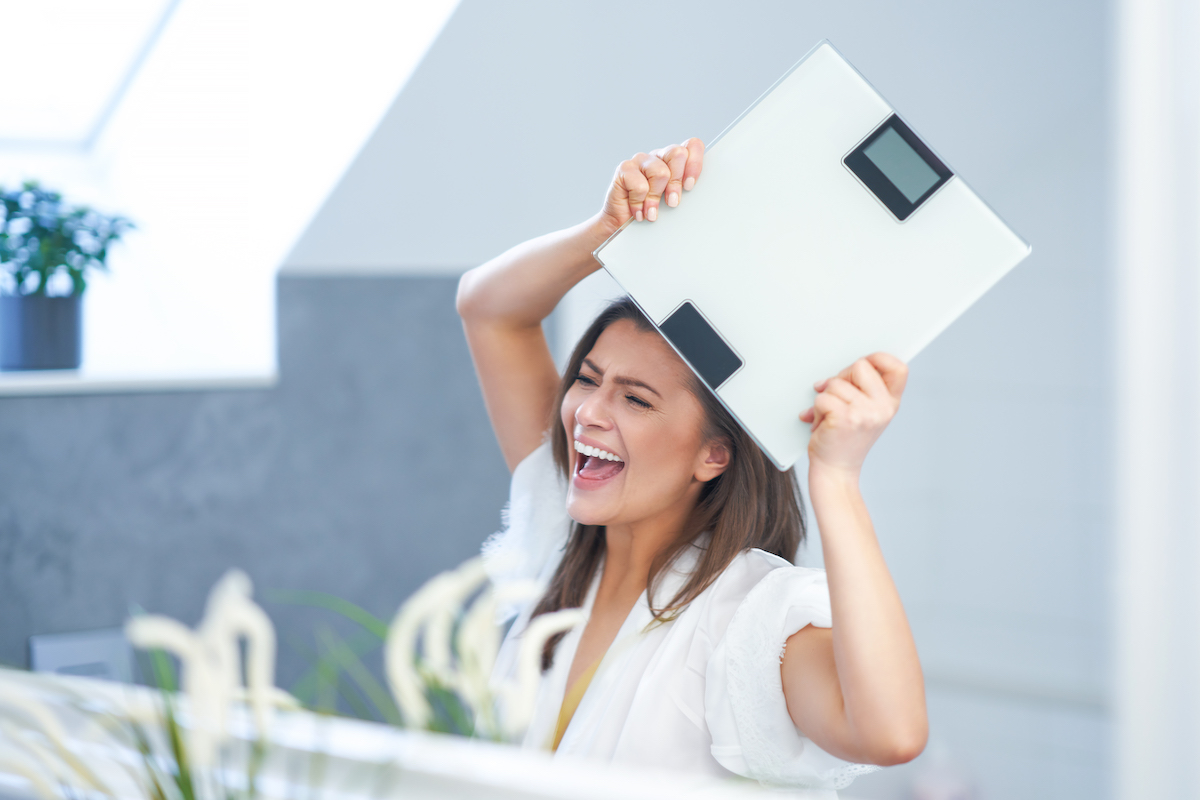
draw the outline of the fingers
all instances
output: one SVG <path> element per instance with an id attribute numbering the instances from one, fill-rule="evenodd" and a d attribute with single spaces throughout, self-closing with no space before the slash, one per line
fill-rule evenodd
<path id="1" fill-rule="evenodd" d="M 682 144 L 669 146 L 647 153 L 639 153 L 619 165 L 604 211 L 621 225 L 631 217 L 637 221 L 657 219 L 660 203 L 664 201 L 671 207 L 678 206 L 683 191 L 693 188 L 703 166 L 704 146 L 700 139 L 692 138 Z"/>
<path id="2" fill-rule="evenodd" d="M 908 375 L 908 367 L 903 361 L 887 353 L 874 353 L 865 359 L 875 367 L 888 391 L 894 399 L 899 400 L 905 388 Z"/>
<path id="3" fill-rule="evenodd" d="M 686 163 L 683 171 L 682 188 L 687 191 L 692 190 L 702 171 L 705 147 L 700 139 L 694 137 L 686 140 L 683 144 L 688 153 Z"/>
<path id="4" fill-rule="evenodd" d="M 656 156 L 645 154 L 639 154 L 634 158 L 639 160 L 639 166 L 648 183 L 648 192 L 643 203 L 643 212 L 645 219 L 652 221 L 656 220 L 660 201 L 670 179 L 670 169 L 662 159 Z"/>
<path id="5" fill-rule="evenodd" d="M 890 393 L 880 374 L 870 361 L 864 358 L 856 361 L 850 368 L 851 380 L 866 396 L 873 398 L 881 398 L 890 397 Z"/>
<path id="6" fill-rule="evenodd" d="M 838 410 L 844 411 L 851 408 L 864 409 L 883 404 L 894 411 L 896 397 L 886 383 L 883 375 L 869 358 L 863 358 L 843 370 L 836 376 L 817 383 L 814 387 L 818 394 L 815 405 L 801 415 L 802 421 L 813 423 L 815 429 L 823 415 Z M 897 359 L 884 355 L 881 360 L 890 375 L 898 375 L 898 380 L 903 380 L 905 366 Z"/>
<path id="7" fill-rule="evenodd" d="M 620 163 L 614 185 L 614 200 L 627 205 L 629 214 L 639 221 L 643 220 L 644 212 L 644 204 L 650 189 L 649 182 L 641 169 L 639 162 L 636 157 Z"/>
<path id="8" fill-rule="evenodd" d="M 848 404 L 852 404 L 867 399 L 865 393 L 848 380 L 839 377 L 835 377 L 827 381 L 824 389 L 819 396 L 831 396 L 836 397 Z"/>
<path id="9" fill-rule="evenodd" d="M 850 380 L 852 376 L 853 365 L 840 371 L 835 377 L 844 380 Z M 824 391 L 828 383 L 834 378 L 827 378 L 814 385 L 814 388 L 819 392 Z"/>
<path id="10" fill-rule="evenodd" d="M 813 417 L 813 431 L 819 428 L 826 418 L 832 415 L 843 415 L 849 410 L 849 403 L 840 398 L 827 393 L 821 393 L 816 398 L 812 407 Z"/>
<path id="11" fill-rule="evenodd" d="M 819 382 L 813 386 L 817 392 L 825 391 L 832 380 L 839 380 L 849 382 L 867 396 L 873 398 L 881 398 L 889 395 L 894 399 L 899 396 L 887 382 L 887 376 L 893 376 L 898 383 L 898 391 L 902 392 L 908 368 L 899 360 L 886 354 L 874 354 L 858 360 L 843 370 L 835 377 Z M 879 359 L 887 371 L 880 370 L 873 359 Z"/>
<path id="12" fill-rule="evenodd" d="M 849 405 L 845 400 L 827 393 L 821 393 L 815 398 L 813 406 L 801 413 L 800 417 L 801 421 L 812 423 L 814 428 L 818 426 L 823 418 L 832 413 L 846 410 Z"/>
<path id="13" fill-rule="evenodd" d="M 678 206 L 683 187 L 684 172 L 687 164 L 689 153 L 688 149 L 682 145 L 672 145 L 652 152 L 651 155 L 658 157 L 666 164 L 670 172 L 664 195 L 667 205 L 673 207 Z"/>
<path id="14" fill-rule="evenodd" d="M 810 465 L 818 462 L 854 471 L 856 475 L 867 453 L 895 415 L 907 376 L 907 367 L 898 359 L 887 354 L 878 353 L 858 360 L 835 376 L 816 384 L 817 395 L 812 407 L 799 416 L 801 421 L 812 423 L 812 436 L 809 443 Z"/>

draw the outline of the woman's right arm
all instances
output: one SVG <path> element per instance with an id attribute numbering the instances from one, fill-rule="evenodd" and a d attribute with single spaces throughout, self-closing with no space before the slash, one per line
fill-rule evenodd
<path id="1" fill-rule="evenodd" d="M 579 225 L 525 242 L 463 275 L 458 287 L 457 304 L 491 421 L 510 471 L 540 444 L 551 414 L 559 379 L 541 325 L 569 289 L 600 267 L 591 253 L 630 218 L 656 220 L 659 203 L 665 197 L 668 205 L 677 205 L 684 188 L 691 189 L 702 168 L 703 144 L 696 138 L 684 143 L 633 157 L 619 166 L 601 212 Z"/>

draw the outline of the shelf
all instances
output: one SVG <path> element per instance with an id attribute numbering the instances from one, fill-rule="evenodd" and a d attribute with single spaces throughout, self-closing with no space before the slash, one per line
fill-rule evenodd
<path id="1" fill-rule="evenodd" d="M 186 391 L 240 390 L 271 388 L 277 384 L 277 373 L 233 374 L 152 375 L 91 373 L 85 370 L 46 370 L 11 372 L 0 372 L 0 397 L 25 396 L 177 392 Z"/>

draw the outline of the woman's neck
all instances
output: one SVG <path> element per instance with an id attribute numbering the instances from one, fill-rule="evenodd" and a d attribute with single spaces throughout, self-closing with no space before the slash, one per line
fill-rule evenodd
<path id="1" fill-rule="evenodd" d="M 655 558 L 675 541 L 683 530 L 696 498 L 691 497 L 650 519 L 631 524 L 614 524 L 606 526 L 606 548 L 601 576 L 594 599 L 589 620 L 581 636 L 568 676 L 568 686 L 574 686 L 586 669 L 597 662 L 607 651 L 646 587 Z"/>
<path id="2" fill-rule="evenodd" d="M 665 511 L 653 518 L 634 523 L 610 525 L 606 527 L 606 548 L 604 565 L 599 594 L 607 596 L 633 594 L 635 599 L 647 585 L 655 559 L 675 541 L 683 530 L 694 503 L 686 503 Z"/>

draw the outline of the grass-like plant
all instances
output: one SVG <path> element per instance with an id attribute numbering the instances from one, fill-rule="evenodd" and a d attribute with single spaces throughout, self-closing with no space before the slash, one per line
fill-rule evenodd
<path id="1" fill-rule="evenodd" d="M 65 203 L 60 193 L 43 189 L 35 182 L 26 182 L 21 189 L 8 191 L 0 187 L 0 272 L 9 276 L 0 287 L 5 293 L 24 295 L 81 295 L 87 287 L 87 273 L 92 270 L 106 270 L 109 247 L 136 226 L 126 217 L 105 215 L 85 206 L 73 206 Z M 70 281 L 54 280 L 64 274 Z"/>
<path id="2" fill-rule="evenodd" d="M 405 718 L 391 695 L 362 660 L 384 647 L 388 633 L 388 623 L 348 600 L 328 593 L 313 591 L 272 591 L 266 595 L 271 602 L 326 611 L 353 623 L 358 628 L 352 635 L 343 638 L 327 623 L 315 627 L 316 649 L 295 641 L 289 642 L 295 650 L 308 657 L 311 666 L 288 689 L 304 706 L 318 713 L 339 714 L 338 697 L 352 717 L 406 727 Z M 476 736 L 475 718 L 465 701 L 451 688 L 444 685 L 433 676 L 426 676 L 424 694 L 433 714 L 422 726 L 429 731 L 465 736 Z M 414 652 L 414 668 L 421 669 L 422 655 Z M 457 625 L 461 623 L 461 610 L 456 609 Z"/>
<path id="3" fill-rule="evenodd" d="M 301 714 L 296 698 L 274 687 L 275 630 L 264 610 L 253 602 L 249 577 L 233 569 L 212 588 L 201 624 L 193 629 L 165 616 L 141 614 L 128 621 L 125 634 L 147 659 L 157 694 L 133 694 L 116 706 L 94 701 L 67 684 L 57 687 L 58 703 L 75 719 L 70 736 L 49 703 L 14 692 L 0 674 L 0 768 L 27 777 L 43 800 L 72 800 L 93 794 L 117 796 L 75 750 L 70 737 L 115 746 L 137 754 L 140 765 L 127 767 L 143 800 L 257 800 L 260 775 L 269 766 L 271 730 L 277 710 Z M 318 630 L 316 664 L 296 687 L 313 710 L 334 714 L 339 693 L 357 715 L 412 729 L 446 732 L 499 741 L 515 741 L 529 723 L 538 678 L 541 648 L 548 637 L 581 621 L 581 612 L 569 609 L 540 617 L 525 630 L 516 657 L 516 675 L 496 685 L 489 680 L 501 640 L 495 617 L 498 604 L 535 595 L 540 588 L 530 581 L 490 587 L 482 561 L 476 559 L 432 579 L 403 605 L 389 624 L 342 598 L 310 591 L 276 596 L 277 600 L 328 610 L 355 622 L 362 630 L 343 640 L 328 625 Z M 314 790 L 324 785 L 325 753 L 318 750 L 307 759 L 308 783 Z M 363 655 L 383 646 L 387 688 L 361 663 Z M 253 723 L 253 735 L 232 735 L 230 711 L 241 705 Z"/>

